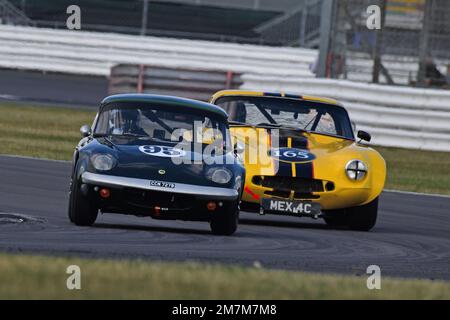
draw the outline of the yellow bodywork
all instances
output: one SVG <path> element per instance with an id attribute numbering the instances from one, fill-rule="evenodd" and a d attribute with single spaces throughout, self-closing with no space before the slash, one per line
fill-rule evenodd
<path id="1" fill-rule="evenodd" d="M 330 191 L 318 192 L 312 193 L 313 198 L 296 198 L 294 189 L 290 192 L 289 198 L 283 197 L 283 199 L 298 200 L 306 200 L 319 203 L 323 210 L 329 210 L 340 209 L 364 205 L 373 201 L 380 195 L 384 187 L 386 175 L 386 164 L 381 155 L 373 149 L 356 141 L 332 136 L 312 133 L 301 133 L 308 140 L 308 151 L 316 157 L 312 162 L 313 174 L 312 179 L 321 180 L 325 187 L 328 181 L 334 183 L 334 189 Z M 258 203 L 263 198 L 279 198 L 272 195 L 266 195 L 274 189 L 264 187 L 253 182 L 253 176 L 273 176 L 277 175 L 280 163 L 272 158 L 267 151 L 271 148 L 269 135 L 266 129 L 249 126 L 236 126 L 230 125 L 233 143 L 239 141 L 245 144 L 245 152 L 242 156 L 246 171 L 245 191 L 243 197 L 243 201 L 251 203 Z M 355 181 L 348 178 L 345 169 L 347 163 L 352 160 L 360 160 L 366 164 L 368 172 L 362 181 Z M 213 104 L 220 98 L 226 96 L 266 96 L 261 92 L 231 90 L 218 92 L 210 99 Z M 300 99 L 315 102 L 320 102 L 332 105 L 343 106 L 331 99 L 303 96 Z M 294 177 L 300 174 L 296 163 L 291 163 L 292 167 L 289 173 Z M 292 142 L 292 138 L 287 138 L 288 148 Z M 256 154 L 262 155 L 256 160 L 251 156 Z M 285 94 L 281 93 L 281 98 Z"/>

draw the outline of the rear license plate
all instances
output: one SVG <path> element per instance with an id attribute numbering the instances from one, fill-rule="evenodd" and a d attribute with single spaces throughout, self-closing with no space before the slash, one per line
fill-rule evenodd
<path id="1" fill-rule="evenodd" d="M 321 213 L 321 209 L 319 204 L 305 201 L 290 201 L 269 199 L 263 198 L 261 204 L 264 211 L 271 212 L 275 212 L 293 215 L 299 215 L 297 216 L 306 215 L 317 215 Z"/>

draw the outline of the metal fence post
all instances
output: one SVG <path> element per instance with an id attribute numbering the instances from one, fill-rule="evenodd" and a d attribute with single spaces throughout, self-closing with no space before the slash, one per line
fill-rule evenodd
<path id="1" fill-rule="evenodd" d="M 143 5 L 142 18 L 141 31 L 140 33 L 143 37 L 146 33 L 148 16 L 148 0 L 143 0 Z"/>
<path id="2" fill-rule="evenodd" d="M 425 86 L 426 70 L 427 63 L 428 57 L 429 52 L 428 51 L 430 32 L 431 17 L 432 13 L 433 5 L 433 0 L 426 0 L 424 11 L 423 25 L 420 36 L 419 53 L 419 70 L 417 78 L 417 85 L 422 87 Z"/>
<path id="3" fill-rule="evenodd" d="M 373 66 L 372 83 L 379 83 L 380 72 L 382 67 L 381 59 L 383 42 L 383 33 L 385 25 L 386 14 L 387 0 L 381 0 L 380 6 L 381 12 L 381 29 L 376 31 L 376 39 L 374 51 L 374 61 Z"/>
<path id="4" fill-rule="evenodd" d="M 308 9 L 308 0 L 306 0 L 302 9 L 301 15 L 300 32 L 299 43 L 300 47 L 304 47 L 306 44 L 306 29 L 307 25 Z"/>
<path id="5" fill-rule="evenodd" d="M 316 77 L 321 78 L 325 78 L 327 75 L 327 66 L 328 58 L 330 53 L 330 49 L 332 30 L 334 24 L 335 18 L 335 4 L 336 0 L 326 0 L 322 2 L 322 11 L 320 33 L 320 50 L 317 65 L 317 70 Z"/>

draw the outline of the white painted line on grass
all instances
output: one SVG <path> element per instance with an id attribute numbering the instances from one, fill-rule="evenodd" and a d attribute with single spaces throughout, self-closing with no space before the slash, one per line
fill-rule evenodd
<path id="1" fill-rule="evenodd" d="M 445 198 L 450 199 L 450 195 L 433 194 L 429 193 L 423 193 L 406 191 L 394 190 L 386 189 L 382 192 L 393 193 L 395 193 L 409 195 L 423 196 L 434 197 Z"/>
<path id="2" fill-rule="evenodd" d="M 39 158 L 27 156 L 14 155 L 6 154 L 0 154 L 0 157 L 11 158 L 16 158 L 30 160 L 35 160 L 48 162 L 67 163 L 71 163 L 71 161 L 63 160 L 59 160 L 43 158 Z"/>

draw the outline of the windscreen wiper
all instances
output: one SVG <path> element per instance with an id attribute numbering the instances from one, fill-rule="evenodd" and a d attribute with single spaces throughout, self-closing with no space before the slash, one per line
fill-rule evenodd
<path id="1" fill-rule="evenodd" d="M 293 127 L 285 125 L 279 124 L 263 123 L 261 123 L 257 125 L 257 127 L 264 128 L 285 128 L 287 129 L 296 131 L 301 132 L 310 132 L 306 130 L 301 128 Z"/>
<path id="2" fill-rule="evenodd" d="M 100 134 L 96 133 L 92 135 L 94 136 L 92 137 L 97 138 L 102 138 L 111 146 L 115 146 L 115 144 L 111 141 L 109 137 L 111 135 L 105 134 Z"/>
<path id="3" fill-rule="evenodd" d="M 130 132 L 123 132 L 125 133 L 117 134 L 113 134 L 110 136 L 119 136 L 130 137 L 134 137 L 139 138 L 146 137 L 151 138 L 148 135 L 132 133 Z"/>
<path id="4" fill-rule="evenodd" d="M 255 126 L 260 127 L 265 127 L 278 128 L 282 127 L 282 125 L 274 123 L 260 123 Z"/>
<path id="5" fill-rule="evenodd" d="M 233 126 L 237 126 L 248 127 L 246 126 L 255 127 L 252 125 L 247 123 L 235 121 L 228 121 L 229 124 Z"/>

